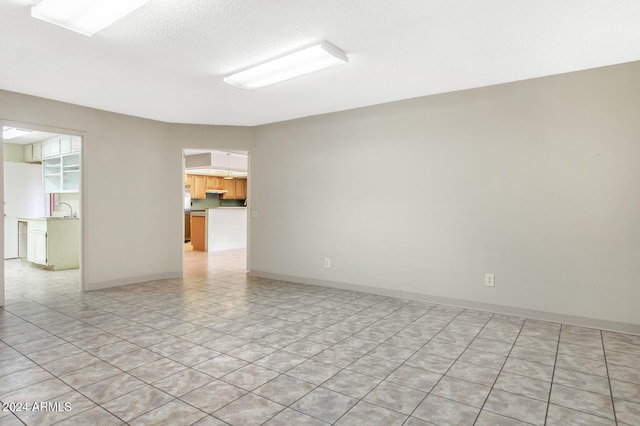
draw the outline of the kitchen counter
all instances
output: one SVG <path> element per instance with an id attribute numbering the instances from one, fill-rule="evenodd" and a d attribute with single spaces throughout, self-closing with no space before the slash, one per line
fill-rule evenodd
<path id="1" fill-rule="evenodd" d="M 31 217 L 29 218 L 18 218 L 18 221 L 23 221 L 27 223 L 27 260 L 42 267 L 55 270 L 78 268 L 80 251 L 80 218 L 50 217 Z"/>
<path id="2" fill-rule="evenodd" d="M 247 211 L 246 207 L 237 206 L 239 207 L 222 207 L 208 208 L 203 211 L 192 211 L 190 219 L 191 221 L 191 241 L 194 250 L 208 252 L 244 248 L 246 248 L 247 234 Z"/>
<path id="3" fill-rule="evenodd" d="M 200 251 L 206 251 L 206 241 L 205 237 L 207 232 L 206 229 L 206 211 L 192 211 L 190 214 L 190 238 L 193 250 Z"/>
<path id="4" fill-rule="evenodd" d="M 207 209 L 207 251 L 219 251 L 235 249 L 246 248 L 247 240 L 247 211 L 246 207 L 220 207 Z"/>
<path id="5" fill-rule="evenodd" d="M 79 218 L 77 217 L 27 217 L 29 218 L 23 217 L 18 217 L 17 220 L 20 221 L 25 221 L 38 220 L 42 221 L 55 220 L 79 220 Z"/>

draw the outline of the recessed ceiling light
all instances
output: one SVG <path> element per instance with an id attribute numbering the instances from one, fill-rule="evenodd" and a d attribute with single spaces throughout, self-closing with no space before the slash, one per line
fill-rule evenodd
<path id="1" fill-rule="evenodd" d="M 264 62 L 234 73 L 224 78 L 225 83 L 244 89 L 256 89 L 304 75 L 317 71 L 346 63 L 348 59 L 344 52 L 327 42 L 322 41 L 276 57 Z"/>
<path id="2" fill-rule="evenodd" d="M 42 0 L 31 8 L 31 16 L 87 36 L 91 36 L 112 24 L 151 0 Z"/>
<path id="3" fill-rule="evenodd" d="M 7 140 L 16 138 L 32 132 L 31 130 L 24 130 L 11 127 L 3 127 L 3 139 Z"/>

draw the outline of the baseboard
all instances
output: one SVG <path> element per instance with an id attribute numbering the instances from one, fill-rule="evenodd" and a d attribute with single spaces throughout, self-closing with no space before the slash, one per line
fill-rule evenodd
<path id="1" fill-rule="evenodd" d="M 321 280 L 309 278 L 270 273 L 268 272 L 251 270 L 249 273 L 251 276 L 298 283 L 355 291 L 385 296 L 445 305 L 491 312 L 572 325 L 629 334 L 640 335 L 640 325 L 569 315 L 550 312 L 526 309 L 501 305 L 490 304 L 459 299 L 434 296 L 418 293 L 359 285 Z"/>
<path id="2" fill-rule="evenodd" d="M 175 271 L 173 272 L 169 272 L 154 274 L 144 275 L 113 280 L 91 283 L 85 283 L 85 290 L 89 291 L 115 287 L 132 284 L 136 284 L 150 281 L 166 279 L 171 279 L 182 278 L 182 271 Z"/>

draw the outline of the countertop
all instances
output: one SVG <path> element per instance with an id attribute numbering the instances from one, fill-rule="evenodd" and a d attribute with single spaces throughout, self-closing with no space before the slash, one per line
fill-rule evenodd
<path id="1" fill-rule="evenodd" d="M 22 221 L 37 220 L 47 221 L 48 220 L 79 220 L 79 217 L 18 217 L 17 219 Z"/>

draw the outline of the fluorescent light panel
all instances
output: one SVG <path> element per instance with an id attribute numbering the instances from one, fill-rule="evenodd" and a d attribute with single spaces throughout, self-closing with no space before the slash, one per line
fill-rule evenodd
<path id="1" fill-rule="evenodd" d="M 343 64 L 348 62 L 348 58 L 341 50 L 325 41 L 317 43 L 277 57 L 225 77 L 224 82 L 242 89 L 256 89 L 328 68 Z"/>
<path id="2" fill-rule="evenodd" d="M 23 130 L 15 128 L 9 127 L 3 127 L 3 139 L 7 140 L 12 139 L 28 134 L 32 132 L 31 130 Z"/>
<path id="3" fill-rule="evenodd" d="M 31 15 L 36 18 L 87 36 L 91 36 L 114 23 L 151 0 L 42 0 L 37 4 L 32 6 Z"/>

